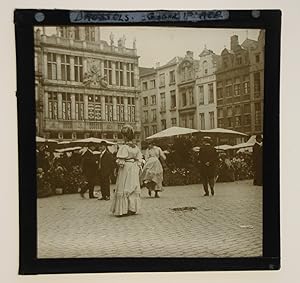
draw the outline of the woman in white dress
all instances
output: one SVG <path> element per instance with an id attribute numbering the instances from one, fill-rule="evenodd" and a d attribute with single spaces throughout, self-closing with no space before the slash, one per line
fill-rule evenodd
<path id="1" fill-rule="evenodd" d="M 133 142 L 134 132 L 132 127 L 126 125 L 121 129 L 125 143 L 121 145 L 117 153 L 116 160 L 119 167 L 116 183 L 116 187 L 115 191 L 113 195 L 113 199 L 111 209 L 112 213 L 116 216 L 131 215 L 138 213 L 140 208 L 140 197 L 141 191 L 140 187 L 139 174 L 141 169 L 142 155 L 141 151 Z"/>
<path id="2" fill-rule="evenodd" d="M 156 146 L 152 143 L 149 143 L 148 147 L 145 154 L 145 158 L 146 162 L 143 168 L 141 179 L 143 183 L 148 189 L 149 196 L 151 196 L 152 191 L 155 191 L 155 197 L 159 199 L 159 194 L 157 193 L 163 190 L 162 186 L 163 178 L 163 168 L 159 159 L 161 158 L 165 161 L 166 157 L 164 153 L 160 147 Z"/>

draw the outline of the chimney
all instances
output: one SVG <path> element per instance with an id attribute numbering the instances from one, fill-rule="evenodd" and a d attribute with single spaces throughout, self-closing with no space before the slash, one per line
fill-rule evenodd
<path id="1" fill-rule="evenodd" d="M 193 52 L 188 50 L 187 52 L 186 50 L 186 56 L 191 58 L 192 60 L 193 58 Z"/>
<path id="2" fill-rule="evenodd" d="M 160 66 L 160 62 L 156 62 L 155 67 L 155 68 L 159 68 Z"/>
<path id="3" fill-rule="evenodd" d="M 237 35 L 233 35 L 232 37 L 231 35 L 231 50 L 235 50 L 239 44 L 238 36 Z"/>

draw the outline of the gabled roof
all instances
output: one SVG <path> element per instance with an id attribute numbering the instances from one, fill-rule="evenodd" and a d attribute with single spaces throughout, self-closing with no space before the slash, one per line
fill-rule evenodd
<path id="1" fill-rule="evenodd" d="M 201 52 L 199 56 L 202 57 L 212 54 L 214 54 L 214 52 L 212 50 L 208 49 L 205 47 L 202 52 Z"/>
<path id="2" fill-rule="evenodd" d="M 248 38 L 240 45 L 245 49 L 257 48 L 258 42 L 256 40 L 248 39 Z"/>
<path id="3" fill-rule="evenodd" d="M 181 61 L 183 58 L 178 56 L 176 56 L 173 58 L 168 62 L 163 66 L 168 65 L 175 64 Z"/>
<path id="4" fill-rule="evenodd" d="M 153 68 L 141 67 L 139 67 L 139 71 L 140 77 L 143 76 L 149 75 L 151 74 L 155 74 L 156 72 L 157 71 Z"/>

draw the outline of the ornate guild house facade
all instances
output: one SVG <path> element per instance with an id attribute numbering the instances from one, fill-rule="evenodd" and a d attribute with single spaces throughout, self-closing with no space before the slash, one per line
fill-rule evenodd
<path id="1" fill-rule="evenodd" d="M 100 27 L 56 27 L 56 35 L 49 36 L 39 30 L 35 31 L 35 75 L 37 113 L 36 117 L 37 135 L 48 138 L 63 140 L 79 139 L 89 137 L 97 137 L 115 141 L 121 138 L 119 131 L 125 123 L 133 126 L 136 133 L 136 139 L 140 141 L 140 134 L 141 128 L 139 115 L 139 73 L 137 52 L 134 41 L 132 49 L 125 47 L 126 38 L 122 36 L 115 45 L 113 33 L 110 37 L 110 44 L 100 39 Z"/>

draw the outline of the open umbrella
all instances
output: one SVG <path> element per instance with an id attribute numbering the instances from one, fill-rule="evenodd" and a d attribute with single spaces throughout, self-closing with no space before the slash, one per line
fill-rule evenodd
<path id="1" fill-rule="evenodd" d="M 224 144 L 226 145 L 221 145 L 215 146 L 215 149 L 218 150 L 224 150 L 225 151 L 229 149 L 232 149 L 232 146 L 230 145 L 228 145 Z"/>
<path id="2" fill-rule="evenodd" d="M 55 144 L 59 143 L 55 140 L 51 139 L 47 139 L 37 136 L 36 137 L 36 143 L 57 143 Z"/>
<path id="3" fill-rule="evenodd" d="M 99 144 L 104 141 L 108 144 L 106 145 L 115 145 L 115 143 L 113 142 L 108 141 L 104 139 L 101 139 L 93 137 L 89 137 L 89 138 L 82 139 L 71 141 L 70 142 L 70 143 L 75 144 L 82 144 L 84 145 L 90 143 Z"/>
<path id="4" fill-rule="evenodd" d="M 240 136 L 246 136 L 248 135 L 241 132 L 236 131 L 222 128 L 215 128 L 213 129 L 205 130 L 201 130 L 198 132 L 205 134 L 213 134 L 221 136 L 222 135 L 227 136 L 225 135 Z"/>
<path id="5" fill-rule="evenodd" d="M 198 132 L 197 130 L 188 128 L 180 127 L 172 127 L 164 130 L 146 138 L 148 140 L 153 139 L 170 137 L 175 136 L 190 134 L 197 132 Z"/>

